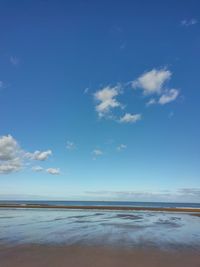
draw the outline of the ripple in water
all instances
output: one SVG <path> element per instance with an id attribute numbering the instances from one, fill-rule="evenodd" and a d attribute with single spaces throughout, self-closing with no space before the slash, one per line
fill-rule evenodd
<path id="1" fill-rule="evenodd" d="M 194 248 L 200 247 L 200 218 L 192 215 L 181 213 L 174 214 L 161 212 L 135 212 L 107 211 L 103 212 L 74 210 L 36 210 L 38 209 L 30 210 L 26 209 L 22 210 L 16 209 L 17 210 L 2 209 L 0 212 L 0 242 L 16 244 L 32 243 L 39 244 L 89 244 L 94 245 L 129 246 L 133 247 L 138 246 L 148 246 L 168 248 L 180 247 L 184 246 Z"/>

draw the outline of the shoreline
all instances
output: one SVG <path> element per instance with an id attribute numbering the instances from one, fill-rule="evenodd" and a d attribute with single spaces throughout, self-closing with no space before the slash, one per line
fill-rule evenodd
<path id="1" fill-rule="evenodd" d="M 74 206 L 76 205 L 70 206 L 56 205 L 36 204 L 0 204 L 0 209 L 3 208 L 8 208 L 27 209 L 27 208 L 34 209 L 39 209 L 37 208 L 46 209 L 57 209 L 76 210 L 99 210 L 122 211 L 148 211 L 167 212 L 174 212 L 193 213 L 198 213 L 195 215 L 200 216 L 200 209 L 196 208 L 165 208 L 145 207 L 135 207 L 129 206 L 131 207 L 125 206 Z"/>
<path id="2" fill-rule="evenodd" d="M 187 266 L 195 267 L 199 266 L 200 258 L 200 251 L 194 250 L 193 251 L 185 249 L 176 251 L 169 251 L 157 249 L 150 249 L 136 248 L 132 249 L 105 247 L 77 246 L 69 246 L 33 245 L 23 245 L 11 247 L 0 245 L 0 257 L 1 267 L 53 267 L 57 266 L 62 267 L 93 267 L 91 266 L 100 267 L 122 267 L 120 266 L 129 267 L 135 266 L 148 267 L 189 267 Z"/>

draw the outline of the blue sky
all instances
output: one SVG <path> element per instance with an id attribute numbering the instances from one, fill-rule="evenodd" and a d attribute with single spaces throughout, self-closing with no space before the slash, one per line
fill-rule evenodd
<path id="1" fill-rule="evenodd" d="M 0 31 L 1 35 L 0 54 L 0 198 L 16 198 L 77 199 L 167 201 L 189 201 L 200 202 L 200 126 L 199 122 L 200 110 L 199 104 L 200 96 L 199 84 L 200 56 L 200 1 L 44 1 L 21 1 L 0 1 Z"/>

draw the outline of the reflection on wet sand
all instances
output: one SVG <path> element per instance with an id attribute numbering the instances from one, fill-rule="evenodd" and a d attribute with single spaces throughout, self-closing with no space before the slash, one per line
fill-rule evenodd
<path id="1" fill-rule="evenodd" d="M 105 245 L 118 246 L 123 243 L 123 246 L 132 247 L 142 246 L 147 248 L 147 246 L 168 248 L 173 247 L 200 247 L 200 221 L 199 217 L 190 215 L 185 213 L 156 212 L 146 211 L 104 211 L 98 212 L 94 210 L 74 210 L 52 209 L 0 209 L 0 235 L 1 243 L 24 244 L 30 243 L 39 244 L 65 244 L 69 245 L 76 244 L 99 245 Z"/>

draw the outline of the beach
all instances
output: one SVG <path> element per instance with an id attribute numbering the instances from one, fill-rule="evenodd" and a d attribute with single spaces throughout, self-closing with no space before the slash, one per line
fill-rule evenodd
<path id="1" fill-rule="evenodd" d="M 0 267 L 56 267 L 54 266 L 64 267 L 131 267 L 135 266 L 140 267 L 192 267 L 200 267 L 200 253 L 196 251 L 180 250 L 182 251 L 164 251 L 153 249 L 123 249 L 125 248 L 115 249 L 102 247 L 74 246 L 34 246 L 29 245 L 25 246 L 5 247 L 0 247 Z"/>
<path id="2" fill-rule="evenodd" d="M 58 209 L 79 210 L 100 210 L 121 211 L 119 210 L 126 211 L 143 211 L 172 212 L 176 212 L 195 213 L 200 214 L 200 208 L 180 207 L 182 208 L 176 207 L 146 207 L 138 206 L 140 207 L 132 206 L 107 206 L 101 205 L 97 206 L 83 205 L 59 205 L 39 204 L 1 204 L 0 202 L 0 208 L 10 208 L 25 209 L 23 208 L 36 209 L 40 208 L 43 209 Z"/>
<path id="3" fill-rule="evenodd" d="M 179 267 L 200 267 L 200 213 L 198 208 L 168 208 L 136 207 L 80 206 L 72 207 L 43 205 L 1 205 L 0 212 L 0 267 L 53 267 L 57 266 L 62 267 L 130 267 L 134 266 L 141 267 L 166 267 L 170 266 Z"/>
<path id="4" fill-rule="evenodd" d="M 74 1 L 56 0 L 1 0 L 0 5 L 0 30 L 1 34 L 0 55 L 0 258 L 0 267 L 200 267 L 200 125 L 199 121 L 200 113 L 200 74 L 200 0 L 166 1 L 146 0 L 109 1 L 79 0 Z"/>

